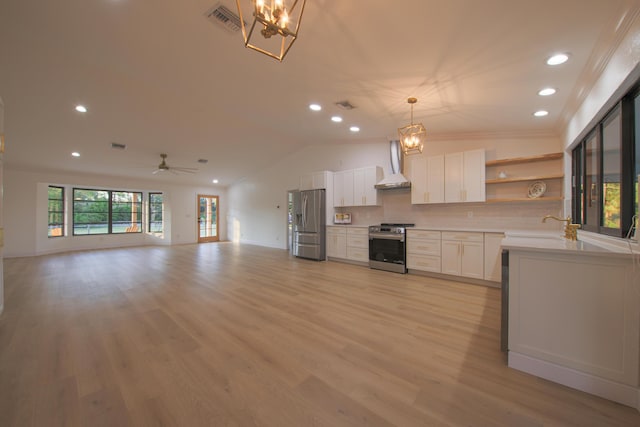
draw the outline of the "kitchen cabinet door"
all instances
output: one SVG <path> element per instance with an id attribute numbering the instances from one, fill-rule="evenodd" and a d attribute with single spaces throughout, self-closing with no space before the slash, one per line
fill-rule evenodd
<path id="1" fill-rule="evenodd" d="M 339 258 L 347 258 L 347 238 L 346 229 L 341 227 L 327 227 L 327 243 L 326 252 L 328 257 Z"/>
<path id="2" fill-rule="evenodd" d="M 378 197 L 378 190 L 375 189 L 375 184 L 382 179 L 382 168 L 373 166 L 375 167 L 360 168 L 353 171 L 353 184 L 354 194 L 353 198 L 354 206 L 371 206 L 379 204 Z"/>
<path id="3" fill-rule="evenodd" d="M 479 232 L 448 232 L 442 232 L 442 273 L 481 279 L 484 279 L 484 234 Z"/>
<path id="4" fill-rule="evenodd" d="M 460 276 L 461 270 L 461 243 L 456 241 L 447 241 L 443 240 L 441 248 L 441 272 L 445 274 L 456 275 Z"/>
<path id="5" fill-rule="evenodd" d="M 444 156 L 431 156 L 426 158 L 420 157 L 415 157 L 412 162 L 411 171 L 412 184 L 411 193 L 412 204 L 444 203 L 445 199 L 445 171 Z"/>
<path id="6" fill-rule="evenodd" d="M 463 161 L 464 153 L 453 153 L 445 155 L 445 202 L 460 202 L 464 201 L 463 196 Z"/>
<path id="7" fill-rule="evenodd" d="M 446 154 L 444 162 L 445 178 L 445 202 L 480 202 L 486 200 L 485 185 L 485 154 L 484 150 L 475 150 L 465 152 Z"/>
<path id="8" fill-rule="evenodd" d="M 460 271 L 460 276 L 482 279 L 484 278 L 484 247 L 482 242 L 461 242 Z"/>
<path id="9" fill-rule="evenodd" d="M 299 189 L 302 190 L 323 189 L 327 189 L 327 186 L 330 181 L 329 176 L 332 172 L 328 171 L 320 171 L 307 174 L 300 176 L 300 180 Z"/>
<path id="10" fill-rule="evenodd" d="M 462 181 L 464 200 L 466 202 L 484 202 L 486 199 L 486 188 L 485 183 L 486 179 L 485 152 L 483 149 L 463 152 L 463 176 Z"/>
<path id="11" fill-rule="evenodd" d="M 333 198 L 335 207 L 352 206 L 354 205 L 354 170 L 344 170 L 346 171 L 335 172 L 333 178 L 333 184 L 334 194 Z"/>

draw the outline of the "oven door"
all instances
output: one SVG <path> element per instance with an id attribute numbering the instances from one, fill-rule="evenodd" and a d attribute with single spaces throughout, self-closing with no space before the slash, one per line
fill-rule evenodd
<path id="1" fill-rule="evenodd" d="M 371 268 L 402 273 L 406 273 L 406 266 L 405 260 L 406 256 L 405 241 L 405 235 L 401 234 L 369 232 L 369 264 Z"/>

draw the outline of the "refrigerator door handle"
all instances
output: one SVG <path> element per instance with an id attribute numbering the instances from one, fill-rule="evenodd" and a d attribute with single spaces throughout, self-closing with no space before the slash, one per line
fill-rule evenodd
<path id="1" fill-rule="evenodd" d="M 306 229 L 307 223 L 307 208 L 308 196 L 305 194 L 304 193 L 302 197 L 303 199 L 303 211 L 302 224 L 305 229 Z"/>

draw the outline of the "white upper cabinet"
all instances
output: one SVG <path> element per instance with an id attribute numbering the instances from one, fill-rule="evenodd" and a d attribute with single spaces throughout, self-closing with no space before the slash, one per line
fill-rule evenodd
<path id="1" fill-rule="evenodd" d="M 442 203 L 445 201 L 444 196 L 445 183 L 444 166 L 444 155 L 433 156 L 425 158 L 420 156 L 412 158 L 411 177 L 412 182 L 411 195 L 412 204 Z"/>
<path id="2" fill-rule="evenodd" d="M 384 175 L 381 167 L 373 166 L 364 168 L 356 169 L 353 172 L 354 182 L 353 180 L 354 193 L 353 202 L 355 206 L 370 206 L 379 204 L 378 197 L 378 191 L 375 187 L 376 183 L 380 181 Z"/>
<path id="3" fill-rule="evenodd" d="M 320 171 L 307 174 L 301 176 L 300 179 L 299 190 L 327 189 L 331 182 L 330 175 L 333 173 L 329 171 Z"/>
<path id="4" fill-rule="evenodd" d="M 354 170 L 344 170 L 346 171 L 335 172 L 333 186 L 334 184 L 333 198 L 335 207 L 353 206 L 354 202 L 354 188 L 353 184 L 354 180 Z"/>
<path id="5" fill-rule="evenodd" d="M 374 166 L 363 168 L 335 172 L 333 176 L 333 199 L 335 207 L 352 206 L 370 206 L 379 204 L 378 191 L 374 187 L 376 183 L 382 179 L 383 172 L 381 167 Z"/>
<path id="6" fill-rule="evenodd" d="M 473 150 L 469 151 L 428 157 L 417 156 L 412 159 L 411 168 L 412 185 L 411 196 L 412 204 L 471 202 L 481 202 L 486 200 L 485 189 L 485 150 Z"/>
<path id="7" fill-rule="evenodd" d="M 485 185 L 485 153 L 483 149 L 463 152 L 444 155 L 445 189 L 445 202 L 482 202 L 486 200 Z"/>

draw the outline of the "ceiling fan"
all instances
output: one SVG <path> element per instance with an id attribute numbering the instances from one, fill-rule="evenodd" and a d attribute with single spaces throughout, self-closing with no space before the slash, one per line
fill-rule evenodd
<path id="1" fill-rule="evenodd" d="M 160 156 L 162 160 L 157 169 L 152 172 L 154 174 L 165 172 L 169 172 L 175 174 L 183 173 L 192 174 L 196 172 L 198 168 L 192 168 L 169 166 L 166 162 L 167 154 L 162 153 Z"/>

